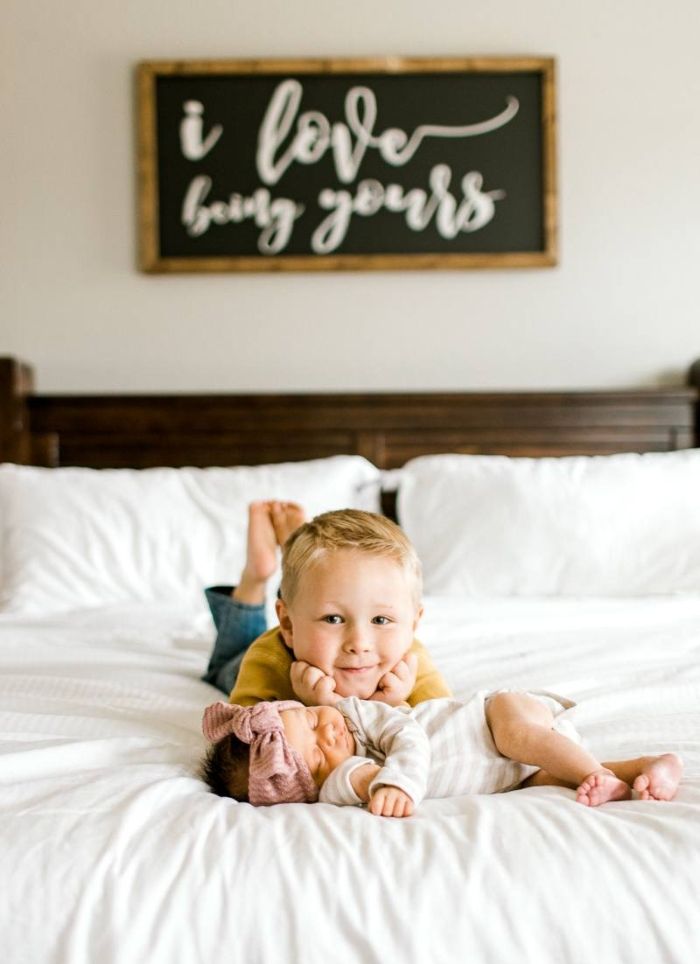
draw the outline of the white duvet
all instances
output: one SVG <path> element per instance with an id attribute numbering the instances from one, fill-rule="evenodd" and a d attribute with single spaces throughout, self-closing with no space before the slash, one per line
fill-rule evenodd
<path id="1" fill-rule="evenodd" d="M 607 760 L 674 749 L 686 758 L 686 777 L 673 803 L 625 801 L 590 810 L 575 803 L 572 790 L 538 787 L 503 795 L 425 801 L 411 819 L 396 821 L 374 817 L 360 809 L 301 804 L 259 809 L 212 796 L 195 776 L 204 743 L 198 730 L 203 707 L 218 695 L 199 679 L 213 634 L 206 614 L 144 606 L 91 610 L 44 619 L 0 618 L 0 944 L 3 964 L 167 964 L 227 961 L 244 964 L 421 962 L 650 964 L 700 961 L 700 597 L 617 601 L 428 601 L 422 637 L 459 697 L 481 688 L 516 686 L 557 691 L 579 702 L 572 719 L 593 750 Z"/>

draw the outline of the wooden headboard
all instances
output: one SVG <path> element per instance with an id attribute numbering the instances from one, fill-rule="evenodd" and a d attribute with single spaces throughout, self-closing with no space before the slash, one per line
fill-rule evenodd
<path id="1" fill-rule="evenodd" d="M 675 450 L 695 446 L 700 362 L 692 366 L 689 387 L 649 390 L 553 392 L 298 394 L 136 395 L 59 395 L 34 393 L 32 368 L 12 358 L 0 359 L 0 460 L 47 466 L 129 467 L 256 464 L 307 459 L 339 454 L 362 454 L 381 468 L 395 468 L 417 455 L 445 452 L 531 456 Z"/>

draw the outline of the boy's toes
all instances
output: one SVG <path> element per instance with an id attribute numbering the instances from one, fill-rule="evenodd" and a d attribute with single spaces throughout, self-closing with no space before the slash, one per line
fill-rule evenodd
<path id="1" fill-rule="evenodd" d="M 293 532 L 301 525 L 305 522 L 305 514 L 303 509 L 299 504 L 291 502 L 276 502 L 272 510 L 271 515 L 273 525 L 278 544 L 282 546 Z"/>

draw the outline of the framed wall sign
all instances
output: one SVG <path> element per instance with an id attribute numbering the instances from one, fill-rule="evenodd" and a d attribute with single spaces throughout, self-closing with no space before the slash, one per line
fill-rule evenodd
<path id="1" fill-rule="evenodd" d="M 392 59 L 380 60 L 159 61 L 137 65 L 140 268 L 147 272 L 500 267 L 554 265 L 557 257 L 556 224 L 554 61 L 550 58 Z"/>

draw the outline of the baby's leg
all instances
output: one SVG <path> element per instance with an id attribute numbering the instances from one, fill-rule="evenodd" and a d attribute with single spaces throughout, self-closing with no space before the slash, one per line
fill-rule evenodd
<path id="1" fill-rule="evenodd" d="M 669 800 L 673 799 L 680 781 L 683 769 L 683 760 L 676 753 L 667 753 L 659 756 L 646 756 L 624 761 L 605 761 L 601 765 L 637 791 L 642 799 Z M 570 786 L 567 782 L 556 778 L 544 770 L 539 770 L 522 783 L 521 787 L 542 786 Z"/>
<path id="2" fill-rule="evenodd" d="M 553 715 L 547 707 L 537 700 L 524 694 L 503 693 L 494 695 L 487 703 L 486 716 L 496 747 L 501 754 L 518 762 L 539 767 L 553 777 L 572 787 L 578 787 L 577 800 L 591 807 L 609 801 L 630 797 L 629 786 L 603 765 L 584 748 L 552 729 Z M 591 781 L 584 793 L 580 790 L 586 781 Z"/>

